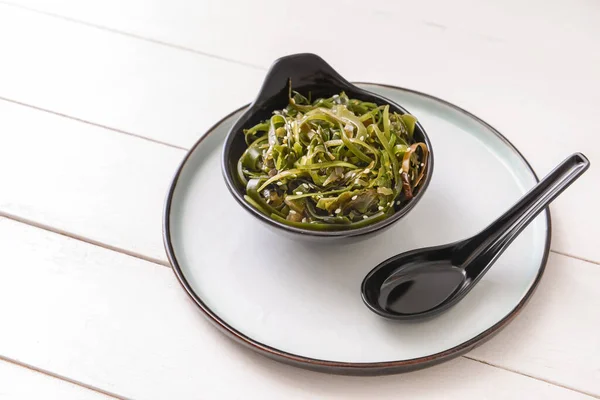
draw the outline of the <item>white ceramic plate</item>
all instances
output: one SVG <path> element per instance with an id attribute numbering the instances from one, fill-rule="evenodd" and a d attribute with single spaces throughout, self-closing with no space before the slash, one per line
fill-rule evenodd
<path id="1" fill-rule="evenodd" d="M 400 104 L 419 119 L 431 139 L 436 165 L 431 183 L 420 203 L 406 216 L 383 233 L 352 244 L 324 244 L 299 242 L 276 234 L 240 207 L 227 190 L 220 169 L 221 146 L 229 128 L 243 110 L 238 110 L 215 125 L 191 150 L 175 176 L 165 207 L 164 230 L 166 249 L 176 274 L 185 289 L 200 308 L 218 327 L 240 342 L 270 357 L 307 368 L 343 373 L 372 374 L 398 372 L 428 366 L 462 354 L 485 340 L 505 326 L 520 310 L 533 292 L 543 272 L 549 248 L 550 218 L 548 211 L 541 213 L 512 244 L 480 282 L 458 305 L 432 320 L 411 323 L 386 320 L 368 310 L 361 300 L 360 285 L 363 278 L 374 266 L 392 255 L 411 249 L 450 242 L 475 234 L 507 209 L 538 181 L 536 176 L 522 155 L 494 129 L 466 111 L 436 98 L 404 89 L 371 84 L 359 84 L 364 88 L 385 96 Z"/>

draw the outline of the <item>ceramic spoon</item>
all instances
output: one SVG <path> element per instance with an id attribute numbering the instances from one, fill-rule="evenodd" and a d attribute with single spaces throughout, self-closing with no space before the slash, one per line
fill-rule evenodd
<path id="1" fill-rule="evenodd" d="M 372 311 L 386 318 L 402 320 L 425 318 L 437 315 L 459 302 L 480 280 L 504 251 L 532 220 L 551 202 L 588 169 L 590 164 L 587 158 L 581 153 L 574 153 L 551 172 L 510 209 L 480 233 L 470 238 L 446 245 L 414 250 L 391 257 L 374 268 L 364 279 L 362 285 L 362 299 Z"/>

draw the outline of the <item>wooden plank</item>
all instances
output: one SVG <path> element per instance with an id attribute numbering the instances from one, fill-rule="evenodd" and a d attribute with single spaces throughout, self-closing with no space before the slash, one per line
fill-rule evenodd
<path id="1" fill-rule="evenodd" d="M 405 0 L 382 0 L 365 7 L 363 2 L 355 0 L 338 3 L 323 3 L 317 0 L 304 0 L 302 8 L 293 3 L 264 0 L 251 2 L 223 1 L 188 2 L 184 0 L 160 1 L 149 3 L 139 0 L 88 2 L 65 0 L 49 2 L 42 0 L 9 0 L 10 3 L 62 16 L 146 38 L 202 51 L 221 56 L 266 66 L 275 51 L 286 51 L 274 45 L 275 40 L 285 44 L 284 49 L 321 47 L 317 40 L 337 33 L 341 40 L 336 41 L 336 46 L 345 46 L 346 42 L 360 48 L 367 40 L 376 47 L 379 42 L 386 44 L 396 38 L 405 46 L 407 41 L 419 41 L 423 32 L 455 33 L 492 42 L 509 41 L 528 47 L 557 49 L 579 43 L 585 46 L 594 45 L 593 36 L 599 33 L 596 22 L 600 14 L 600 8 L 596 3 L 583 0 L 546 2 L 542 0 L 530 1 L 525 4 L 518 0 L 482 2 L 474 0 L 459 0 L 451 3 L 435 0 L 416 2 Z M 324 15 L 335 15 L 337 23 L 333 26 L 314 25 L 315 9 Z M 364 33 L 352 35 L 350 40 L 346 40 L 348 27 L 363 27 Z M 284 22 L 286 29 L 277 30 L 277 38 L 271 34 L 273 25 L 279 26 Z M 376 41 L 367 29 L 369 25 L 377 27 Z M 270 52 L 265 59 L 265 50 Z"/>
<path id="2" fill-rule="evenodd" d="M 529 91 L 551 94 L 550 99 L 537 99 L 561 105 L 567 94 L 577 93 L 578 103 L 598 98 L 588 85 L 599 85 L 593 78 L 600 61 L 600 55 L 589 50 L 600 37 L 600 29 L 595 22 L 600 16 L 600 7 L 595 3 L 579 0 L 577 6 L 568 1 L 547 2 L 533 1 L 525 5 L 516 0 L 505 2 L 480 2 L 464 0 L 447 4 L 434 0 L 419 3 L 393 0 L 381 1 L 366 10 L 360 1 L 346 1 L 343 7 L 336 4 L 310 0 L 298 8 L 296 4 L 264 0 L 257 2 L 212 1 L 191 4 L 184 0 L 147 4 L 140 0 L 110 1 L 91 4 L 70 0 L 49 3 L 42 0 L 12 0 L 15 3 L 149 39 L 215 55 L 268 67 L 273 59 L 285 54 L 306 51 L 320 53 L 351 79 L 379 81 L 404 85 L 462 102 L 468 106 L 480 104 L 479 95 L 484 94 L 487 98 L 483 108 L 496 110 L 495 101 L 502 100 L 504 91 L 511 93 L 509 106 L 516 107 Z M 325 37 L 348 26 L 364 26 L 377 26 L 377 41 L 369 34 L 353 35 L 352 40 L 337 40 L 334 47 Z M 324 14 L 335 15 L 340 24 L 336 27 L 315 28 L 313 21 L 315 8 Z M 402 38 L 401 51 L 390 51 L 390 38 Z M 273 36 L 272 21 L 285 21 L 286 27 Z M 367 48 L 382 62 L 375 62 L 360 51 Z M 501 121 L 505 114 L 502 109 L 493 114 Z M 569 61 L 574 58 L 579 60 L 576 67 Z M 502 89 L 502 93 L 492 96 L 495 91 Z M 474 13 L 464 13 L 468 8 Z"/>
<path id="3" fill-rule="evenodd" d="M 0 37 L 13 39 L 0 41 L 2 60 L 0 67 L 0 96 L 146 137 L 179 146 L 191 146 L 205 130 L 225 114 L 251 100 L 259 87 L 265 72 L 208 57 L 146 42 L 0 4 Z"/>
<path id="4" fill-rule="evenodd" d="M 600 345 L 597 334 L 597 328 L 600 324 L 600 315 L 596 312 L 600 307 L 600 296 L 598 289 L 600 282 L 600 268 L 596 265 L 560 255 L 552 254 L 542 281 L 537 291 L 522 314 L 493 340 L 471 352 L 468 356 L 499 366 L 511 369 L 570 387 L 583 389 L 598 396 L 600 392 Z"/>
<path id="5" fill-rule="evenodd" d="M 433 398 L 501 399 L 513 397 L 538 399 L 553 398 L 577 399 L 588 398 L 583 394 L 463 358 L 429 369 L 401 376 L 359 378 L 327 375 L 288 367 L 257 355 L 227 339 L 201 317 L 179 286 L 169 269 L 105 249 L 9 220 L 0 218 L 0 247 L 5 267 L 0 269 L 0 312 L 3 316 L 3 328 L 0 332 L 0 354 L 25 362 L 124 396 L 135 398 L 277 398 L 294 399 L 317 398 L 332 399 L 397 398 L 399 393 L 410 398 Z M 578 367 L 581 373 L 597 377 L 594 347 L 588 348 Z M 578 380 L 578 389 L 598 393 L 596 381 Z M 593 317 L 577 321 L 579 329 L 591 332 L 597 322 Z M 563 365 L 549 358 L 558 381 L 565 384 Z M 570 273 L 586 272 L 586 264 L 575 260 Z M 552 310 L 534 306 L 528 312 L 554 315 Z M 579 306 L 582 294 L 565 298 L 566 303 Z M 580 339 L 595 344 L 595 337 L 581 335 Z M 555 257 L 548 268 L 562 268 Z M 563 349 L 579 349 L 567 341 Z M 547 357 L 541 348 L 538 357 Z M 550 329 L 543 335 L 554 335 Z"/>
<path id="6" fill-rule="evenodd" d="M 0 399 L 11 400 L 47 399 L 76 400 L 107 400 L 113 398 L 63 380 L 58 379 L 24 367 L 19 366 L 15 364 L 0 360 Z"/>
<path id="7" fill-rule="evenodd" d="M 149 138 L 184 147 L 190 146 L 204 130 L 231 110 L 254 96 L 264 72 L 193 53 L 155 44 L 10 6 L 0 5 L 0 36 L 20 39 L 0 41 L 3 62 L 0 66 L 0 95 Z M 418 63 L 393 62 L 396 53 L 390 52 L 391 62 L 370 62 L 364 57 L 347 57 L 355 46 L 383 52 L 385 41 L 374 41 L 368 36 L 358 35 L 359 43 L 338 42 L 334 47 L 312 30 L 289 27 L 273 36 L 262 24 L 254 24 L 253 29 L 244 31 L 244 37 L 254 42 L 253 46 L 242 45 L 248 52 L 260 55 L 267 65 L 276 56 L 293 51 L 311 50 L 322 54 L 351 79 L 380 81 L 412 87 L 441 96 L 470 110 L 501 130 L 524 154 L 542 176 L 571 152 L 584 151 L 594 164 L 600 161 L 600 137 L 594 134 L 596 109 L 600 101 L 600 80 L 595 78 L 600 66 L 600 53 L 588 51 L 581 41 L 561 49 L 559 58 L 554 51 L 515 45 L 509 41 L 494 42 L 452 31 L 441 31 L 421 26 L 413 32 L 419 40 L 404 42 L 401 54 L 412 54 Z M 600 249 L 593 240 L 600 234 L 600 225 L 589 226 L 587 220 L 600 217 L 600 212 L 590 204 L 600 203 L 600 172 L 593 167 L 578 183 L 555 202 L 553 249 L 600 263 Z M 139 5 L 141 11 L 164 16 L 163 26 L 169 22 L 178 33 L 181 26 L 204 26 L 193 19 L 201 9 L 187 13 L 176 7 L 169 11 Z M 411 29 L 374 15 L 371 20 L 389 30 Z M 219 36 L 214 42 L 225 48 L 233 47 L 233 34 Z M 219 21 L 224 9 L 216 3 L 209 7 L 212 20 Z M 191 28 L 191 37 L 205 37 Z M 111 2 L 107 2 L 105 14 L 111 12 Z M 248 6 L 243 2 L 234 13 Z M 298 24 L 301 18 L 293 18 L 291 23 Z M 38 134 L 48 135 L 49 130 L 45 129 Z M 572 59 L 579 60 L 575 68 Z"/>
<path id="8" fill-rule="evenodd" d="M 0 148 L 0 164 L 2 187 L 0 198 L 0 211 L 52 227 L 86 239 L 165 263 L 166 259 L 162 243 L 162 209 L 168 186 L 178 164 L 186 152 L 182 150 L 161 145 L 0 100 L 0 128 L 3 138 Z"/>

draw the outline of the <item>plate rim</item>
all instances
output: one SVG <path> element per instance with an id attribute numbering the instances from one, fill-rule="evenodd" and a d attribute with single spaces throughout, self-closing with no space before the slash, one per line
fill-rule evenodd
<path id="1" fill-rule="evenodd" d="M 234 110 L 212 125 L 195 143 L 188 151 L 176 170 L 169 187 L 164 204 L 162 226 L 163 242 L 168 260 L 177 279 L 187 294 L 208 320 L 230 339 L 267 357 L 294 366 L 317 371 L 348 375 L 382 375 L 407 372 L 432 366 L 460 356 L 487 341 L 509 324 L 522 310 L 534 294 L 545 271 L 550 249 L 552 228 L 550 208 L 546 208 L 546 236 L 543 255 L 537 274 L 531 286 L 517 305 L 502 319 L 484 331 L 459 345 L 431 355 L 404 360 L 377 362 L 346 362 L 317 359 L 283 351 L 260 342 L 248 336 L 229 325 L 206 305 L 189 284 L 176 258 L 171 237 L 170 223 L 171 219 L 171 206 L 178 180 L 190 157 L 206 138 L 227 119 L 247 107 L 249 103 Z M 353 84 L 377 86 L 404 91 L 442 103 L 482 124 L 500 139 L 523 160 L 537 183 L 539 178 L 528 161 L 514 145 L 496 129 L 480 118 L 461 107 L 432 95 L 411 89 L 393 85 L 368 82 L 352 82 Z"/>

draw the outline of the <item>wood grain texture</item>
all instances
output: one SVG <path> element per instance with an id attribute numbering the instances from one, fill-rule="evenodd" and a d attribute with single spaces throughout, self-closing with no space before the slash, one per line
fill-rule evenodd
<path id="1" fill-rule="evenodd" d="M 161 226 L 162 209 L 168 186 L 178 164 L 184 155 L 184 151 L 135 138 L 0 100 L 0 130 L 4 135 L 0 149 L 0 166 L 3 188 L 0 197 L 0 211 L 4 212 L 83 237 L 165 263 L 166 259 L 162 245 Z"/>
<path id="2" fill-rule="evenodd" d="M 15 364 L 0 360 L 0 399 L 5 400 L 57 399 L 66 400 L 108 400 L 113 398 L 68 382 L 55 378 Z"/>
<path id="3" fill-rule="evenodd" d="M 368 35 L 359 35 L 352 41 L 339 41 L 332 47 L 320 31 L 306 26 L 311 18 L 288 17 L 304 10 L 287 3 L 263 2 L 264 8 L 253 3 L 201 2 L 154 2 L 150 5 L 132 0 L 121 2 L 40 2 L 23 0 L 23 4 L 118 30 L 127 21 L 135 34 L 226 57 L 268 66 L 274 58 L 296 51 L 311 51 L 322 55 L 349 79 L 396 84 L 437 95 L 471 111 L 499 129 L 521 150 L 541 176 L 572 152 L 583 151 L 594 165 L 600 161 L 599 136 L 595 134 L 597 108 L 600 104 L 599 53 L 590 51 L 592 41 L 600 39 L 600 29 L 588 21 L 600 12 L 594 4 L 564 7 L 565 22 L 556 24 L 561 9 L 559 3 L 544 7 L 541 16 L 530 17 L 541 9 L 537 2 L 520 10 L 513 1 L 500 12 L 495 5 L 482 6 L 463 0 L 465 7 L 472 7 L 490 22 L 491 30 L 478 34 L 482 23 L 466 21 L 458 6 L 453 13 L 444 6 L 438 8 L 432 21 L 425 19 L 424 10 L 436 7 L 414 6 L 423 16 L 401 24 L 394 22 L 407 5 L 387 5 L 388 13 L 370 9 L 368 16 L 355 12 L 353 2 L 335 9 L 343 21 L 356 24 L 365 18 L 381 30 L 380 37 L 413 37 L 402 44 L 402 52 L 389 51 L 385 40 L 374 40 Z M 77 23 L 10 6 L 0 5 L 0 34 L 4 37 L 19 37 L 18 41 L 0 41 L 4 61 L 0 67 L 0 96 L 19 101 L 178 146 L 188 147 L 213 123 L 238 106 L 252 99 L 261 82 L 264 71 Z M 553 249 L 600 263 L 600 248 L 594 244 L 600 227 L 586 222 L 600 217 L 598 209 L 589 205 L 600 202 L 600 171 L 593 168 L 552 205 L 554 229 Z M 375 54 L 386 54 L 390 59 L 379 63 L 357 55 L 355 48 L 371 48 Z M 273 35 L 268 24 L 270 20 L 287 20 L 289 25 Z M 500 35 L 501 22 L 514 21 L 516 30 Z M 532 46 L 542 33 L 554 39 Z M 251 29 L 243 29 L 248 18 L 254 21 Z M 456 16 L 463 25 L 447 22 Z M 406 54 L 415 62 L 406 62 Z M 569 29 L 575 23 L 581 28 Z M 521 43 L 516 32 L 524 37 Z"/>
<path id="4" fill-rule="evenodd" d="M 503 399 L 508 397 L 583 399 L 583 394 L 463 358 L 425 370 L 400 376 L 365 378 L 334 376 L 307 371 L 279 364 L 244 349 L 223 336 L 201 317 L 181 290 L 169 269 L 118 253 L 5 219 L 0 219 L 0 247 L 6 267 L 0 269 L 0 310 L 6 323 L 0 333 L 0 354 L 38 366 L 126 397 L 141 398 L 199 398 L 298 399 L 313 398 L 336 399 L 362 399 L 376 394 L 378 398 L 397 398 L 399 392 L 410 398 L 432 398 Z M 17 309 L 8 304 L 20 304 Z"/>
<path id="5" fill-rule="evenodd" d="M 149 39 L 268 67 L 270 58 L 287 49 L 294 50 L 322 45 L 318 40 L 343 31 L 346 27 L 371 24 L 377 27 L 377 31 L 368 31 L 361 35 L 354 35 L 351 40 L 339 40 L 329 52 L 343 55 L 341 50 L 358 43 L 363 44 L 368 41 L 373 46 L 388 45 L 388 38 L 395 38 L 404 45 L 422 40 L 423 33 L 454 34 L 490 42 L 514 42 L 538 50 L 555 49 L 578 42 L 585 46 L 592 45 L 599 30 L 595 22 L 600 14 L 600 7 L 597 2 L 582 0 L 573 1 L 561 0 L 550 2 L 540 0 L 530 1 L 525 4 L 517 0 L 481 2 L 474 0 L 459 0 L 451 3 L 429 0 L 416 3 L 406 0 L 382 0 L 365 7 L 364 3 L 357 0 L 347 0 L 336 3 L 323 3 L 316 0 L 306 0 L 302 8 L 291 2 L 280 2 L 273 0 L 260 0 L 249 3 L 234 0 L 193 2 L 182 0 L 149 3 L 142 0 L 108 0 L 103 2 L 64 0 L 49 2 L 42 0 L 8 0 L 7 3 L 23 6 Z M 306 28 L 312 25 L 316 9 L 325 14 L 335 16 L 339 24 Z M 272 25 L 264 22 L 276 24 L 285 21 L 285 29 L 278 30 L 277 39 L 270 35 Z M 277 49 L 276 43 L 285 43 L 285 47 Z M 253 42 L 254 47 L 247 46 Z"/>
<path id="6" fill-rule="evenodd" d="M 0 37 L 19 40 L 0 40 L 2 63 L 0 67 L 0 96 L 178 146 L 191 146 L 204 131 L 225 114 L 249 101 L 259 88 L 264 72 L 232 63 L 131 38 L 0 4 Z"/>
<path id="7" fill-rule="evenodd" d="M 569 387 L 582 388 L 596 396 L 600 396 L 600 343 L 597 339 L 597 330 L 600 325 L 600 315 L 596 312 L 600 307 L 600 295 L 597 290 L 600 279 L 600 268 L 596 265 L 556 254 L 551 253 L 545 274 L 536 292 L 523 312 L 509 325 L 493 339 L 471 352 L 468 356 L 499 366 L 515 370 L 527 374 L 542 377 L 546 380 L 562 384 Z"/>
<path id="8" fill-rule="evenodd" d="M 23 217 L 160 261 L 164 261 L 160 230 L 160 218 L 164 196 L 173 170 L 183 155 L 183 151 L 152 143 L 6 102 L 0 102 L 2 113 L 0 125 L 6 123 L 13 133 L 5 146 L 0 147 L 0 167 L 5 173 L 3 180 L 4 190 L 0 200 L 0 210 Z M 517 345 L 528 350 L 506 354 L 515 337 L 503 335 L 505 342 L 491 341 L 501 350 L 478 351 L 474 353 L 482 360 L 583 390 L 596 393 L 594 382 L 598 380 L 596 365 L 576 364 L 580 358 L 587 359 L 588 351 L 597 352 L 597 344 L 590 340 L 569 341 L 567 335 L 573 333 L 582 335 L 593 330 L 600 322 L 595 319 L 570 312 L 570 308 L 598 300 L 596 293 L 584 285 L 573 289 L 574 295 L 554 297 L 554 290 L 545 290 L 546 282 L 558 286 L 557 290 L 567 290 L 570 281 L 557 278 L 549 272 L 534 299 L 534 305 L 538 301 L 543 318 L 524 326 L 524 330 L 535 330 L 535 335 L 522 337 Z M 580 268 L 583 281 L 574 283 L 594 285 L 598 282 L 596 265 L 572 261 Z M 570 322 L 558 329 L 552 326 L 561 324 L 566 315 Z M 564 257 L 552 256 L 551 261 L 560 259 Z M 562 303 L 563 298 L 573 302 Z M 140 275 L 140 282 L 147 280 Z M 569 273 L 574 269 L 567 266 Z M 96 267 L 102 268 L 102 261 Z M 528 306 L 524 315 L 530 312 Z"/>
<path id="9" fill-rule="evenodd" d="M 366 9 L 355 0 L 342 5 L 307 0 L 305 7 L 269 0 L 257 2 L 121 1 L 11 0 L 18 5 L 40 9 L 54 16 L 0 4 L 0 96 L 67 116 L 63 117 L 0 100 L 0 212 L 165 264 L 160 231 L 163 200 L 172 174 L 185 152 L 169 146 L 187 148 L 214 122 L 253 97 L 271 60 L 294 51 L 316 51 L 351 80 L 396 84 L 437 95 L 475 113 L 507 135 L 542 176 L 571 152 L 582 151 L 593 161 L 591 170 L 553 204 L 553 250 L 600 262 L 598 216 L 600 174 L 594 166 L 600 159 L 596 119 L 600 98 L 600 53 L 593 51 L 600 37 L 600 5 L 590 1 L 479 2 L 467 0 L 447 4 L 432 0 L 420 3 L 383 0 Z M 366 378 L 333 377 L 299 370 L 268 361 L 231 343 L 205 322 L 181 291 L 170 271 L 166 268 L 0 218 L 0 316 L 0 354 L 115 393 L 138 398 L 364 398 L 376 394 L 382 398 L 397 398 L 398 392 L 416 398 L 584 398 L 582 394 L 463 358 L 428 370 L 398 377 Z M 600 349 L 594 333 L 599 325 L 598 266 L 553 254 L 540 288 L 521 316 L 490 342 L 470 353 L 469 357 L 600 397 Z M 0 363 L 0 396 L 31 398 L 42 391 L 64 399 L 97 395 L 50 378 L 26 375 Z M 350 41 L 328 39 L 345 26 L 376 26 L 378 35 L 357 35 Z M 311 10 L 316 8 L 339 19 L 341 25 L 314 30 Z M 158 144 L 67 118 L 79 119 L 166 144 Z M 403 38 L 401 45 L 390 48 L 388 38 Z M 286 21 L 274 35 L 271 21 Z M 375 61 L 355 49 L 373 50 Z M 471 385 L 460 383 L 467 376 Z"/>

